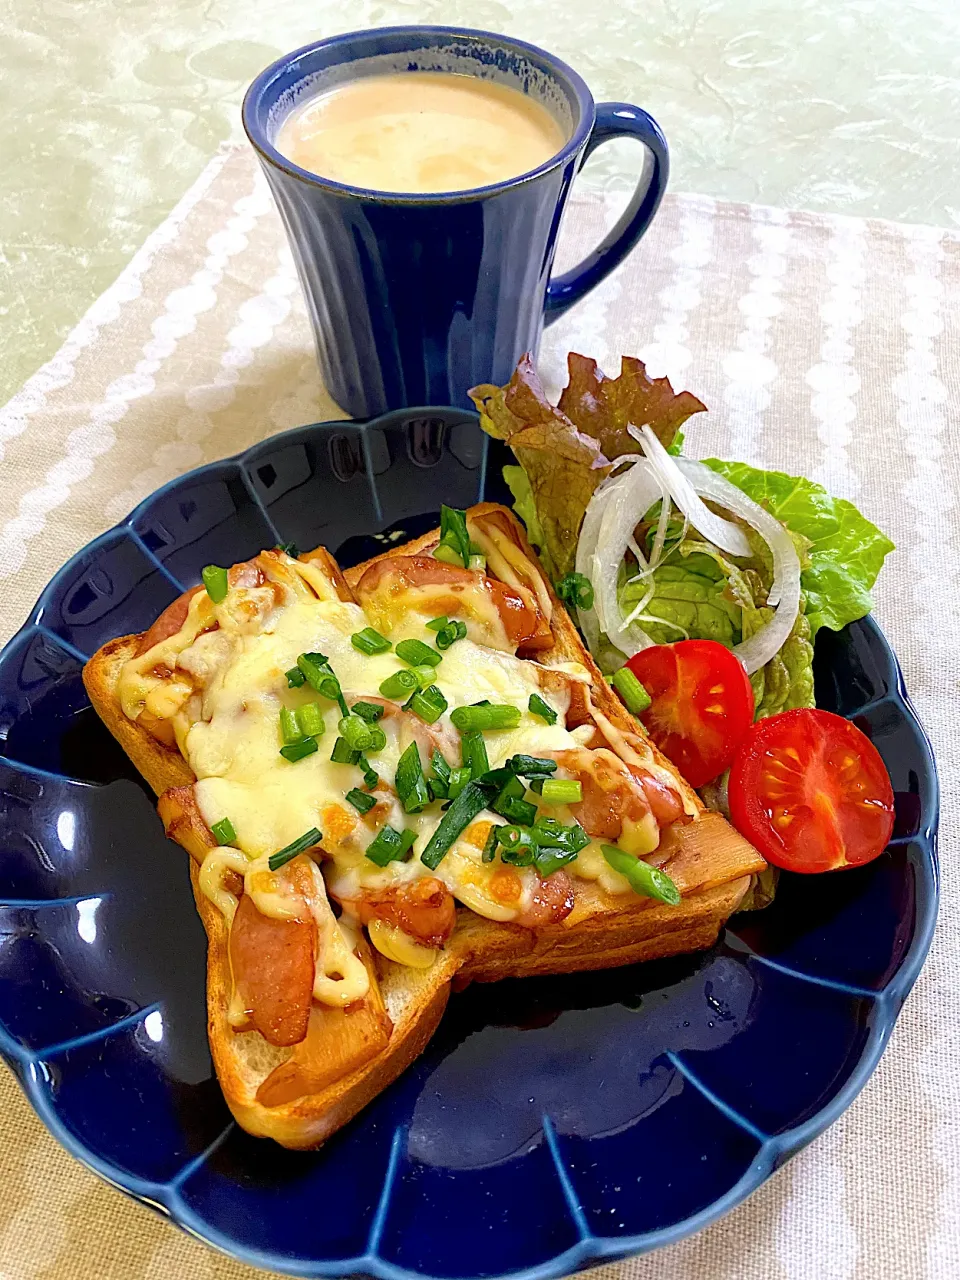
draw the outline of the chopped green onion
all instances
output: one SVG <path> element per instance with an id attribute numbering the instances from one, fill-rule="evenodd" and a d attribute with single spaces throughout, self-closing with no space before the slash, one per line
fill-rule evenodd
<path id="1" fill-rule="evenodd" d="M 392 643 L 373 628 L 368 626 L 362 630 L 351 635 L 351 643 L 355 649 L 369 656 L 384 653 L 390 650 Z"/>
<path id="2" fill-rule="evenodd" d="M 415 838 L 415 833 L 406 829 L 400 832 L 386 824 L 366 849 L 366 857 L 382 868 L 393 861 L 401 860 L 406 861 L 410 855 Z"/>
<path id="3" fill-rule="evenodd" d="M 303 653 L 298 656 L 297 664 L 311 687 L 328 699 L 338 703 L 344 716 L 350 713 L 343 696 L 340 684 L 325 655 L 318 653 Z"/>
<path id="4" fill-rule="evenodd" d="M 314 827 L 280 850 L 271 855 L 268 860 L 269 869 L 274 872 L 300 854 L 317 845 L 322 838 L 320 830 Z"/>
<path id="5" fill-rule="evenodd" d="M 568 607 L 573 606 L 585 610 L 592 609 L 594 604 L 594 589 L 589 579 L 583 574 L 572 572 L 564 576 L 556 585 L 556 590 L 559 597 Z"/>
<path id="6" fill-rule="evenodd" d="M 487 565 L 486 556 L 479 554 L 471 554 L 467 567 L 471 570 L 479 572 L 485 572 Z"/>
<path id="7" fill-rule="evenodd" d="M 550 778 L 543 782 L 541 793 L 544 803 L 551 804 L 571 804 L 583 802 L 582 783 L 578 780 L 556 779 Z"/>
<path id="8" fill-rule="evenodd" d="M 435 749 L 431 758 L 432 773 L 427 782 L 434 799 L 448 799 L 451 769 L 449 764 L 439 749 Z"/>
<path id="9" fill-rule="evenodd" d="M 285 675 L 289 687 L 302 687 L 306 680 L 306 678 L 298 666 L 286 671 Z"/>
<path id="10" fill-rule="evenodd" d="M 640 681 L 628 666 L 623 666 L 614 673 L 610 682 L 619 695 L 627 708 L 633 715 L 638 716 L 651 705 L 651 698 Z"/>
<path id="11" fill-rule="evenodd" d="M 398 796 L 405 812 L 410 813 L 420 813 L 429 802 L 429 796 L 418 747 L 416 742 L 412 741 L 399 758 L 395 778 L 395 785 Z"/>
<path id="12" fill-rule="evenodd" d="M 360 716 L 369 723 L 375 723 L 384 716 L 385 709 L 383 705 L 364 701 L 356 701 L 351 708 L 352 713 Z"/>
<path id="13" fill-rule="evenodd" d="M 211 827 L 211 831 L 215 838 L 218 845 L 231 845 L 235 843 L 237 838 L 235 830 L 229 818 L 225 817 Z"/>
<path id="14" fill-rule="evenodd" d="M 471 779 L 477 779 L 489 771 L 489 762 L 483 737 L 478 731 L 463 736 L 461 742 L 462 764 L 470 769 Z"/>
<path id="15" fill-rule="evenodd" d="M 461 620 L 454 620 L 441 629 L 437 634 L 436 645 L 439 650 L 446 650 L 455 642 L 466 637 L 467 633 L 466 625 Z"/>
<path id="16" fill-rule="evenodd" d="M 459 767 L 451 770 L 448 786 L 448 797 L 450 801 L 455 800 L 462 792 L 466 786 L 471 780 L 471 775 L 469 767 Z"/>
<path id="17" fill-rule="evenodd" d="M 538 845 L 561 847 L 564 843 L 564 834 L 568 829 L 556 819 L 543 815 L 538 815 L 534 828 Z"/>
<path id="18" fill-rule="evenodd" d="M 435 748 L 431 759 L 431 763 L 433 771 L 436 775 L 445 781 L 449 781 L 451 774 L 451 767 L 446 759 L 439 749 Z"/>
<path id="19" fill-rule="evenodd" d="M 440 689 L 435 685 L 431 685 L 426 688 L 415 693 L 405 705 L 405 709 L 410 710 L 426 723 L 431 724 L 435 723 L 447 708 L 448 704 L 446 699 Z"/>
<path id="20" fill-rule="evenodd" d="M 534 864 L 539 875 L 545 879 L 555 872 L 575 860 L 577 856 L 577 850 L 570 850 L 538 847 L 534 860 Z"/>
<path id="21" fill-rule="evenodd" d="M 377 724 L 369 724 L 369 730 L 371 737 L 370 745 L 366 749 L 367 753 L 374 754 L 384 749 L 386 745 L 386 734 Z"/>
<path id="22" fill-rule="evenodd" d="M 543 777 L 556 772 L 558 765 L 554 759 L 535 757 L 524 754 L 518 754 L 509 758 L 506 762 L 506 767 L 516 774 L 531 778 Z"/>
<path id="23" fill-rule="evenodd" d="M 411 667 L 426 665 L 437 666 L 442 660 L 441 655 L 433 648 L 416 639 L 412 638 L 399 641 L 395 648 L 396 655 Z"/>
<path id="24" fill-rule="evenodd" d="M 449 619 L 445 616 L 439 616 L 425 623 L 425 627 L 430 630 L 439 632 L 441 630 L 447 625 Z"/>
<path id="25" fill-rule="evenodd" d="M 607 863 L 628 880 L 633 890 L 639 895 L 649 897 L 669 905 L 678 905 L 681 901 L 681 896 L 677 887 L 671 878 L 662 871 L 633 856 L 626 853 L 614 846 L 603 844 L 600 849 Z"/>
<path id="26" fill-rule="evenodd" d="M 507 797 L 522 799 L 525 793 L 524 784 L 511 769 L 505 768 L 490 771 L 485 781 L 499 787 L 495 803 Z"/>
<path id="27" fill-rule="evenodd" d="M 346 793 L 345 798 L 348 802 L 362 814 L 368 813 L 377 803 L 377 798 L 356 788 L 352 788 Z"/>
<path id="28" fill-rule="evenodd" d="M 501 861 L 506 864 L 521 867 L 532 866 L 535 861 L 535 850 L 532 846 L 522 845 L 513 851 L 500 848 Z"/>
<path id="29" fill-rule="evenodd" d="M 577 822 L 566 826 L 554 819 L 539 815 L 532 829 L 535 840 L 539 848 L 559 849 L 577 853 L 590 843 L 590 837 Z"/>
<path id="30" fill-rule="evenodd" d="M 300 724 L 297 712 L 286 707 L 282 707 L 279 714 L 281 735 L 283 743 L 289 745 L 301 741 L 306 735 Z"/>
<path id="31" fill-rule="evenodd" d="M 299 555 L 299 551 L 296 543 L 291 541 L 277 543 L 274 549 L 285 553 L 293 559 L 297 559 Z"/>
<path id="32" fill-rule="evenodd" d="M 468 567 L 472 549 L 466 522 L 466 511 L 441 505 L 440 544 L 436 551 L 446 548 L 456 554 L 457 560 L 462 567 Z"/>
<path id="33" fill-rule="evenodd" d="M 314 737 L 322 736 L 325 731 L 325 726 L 320 705 L 316 702 L 310 702 L 300 707 L 296 713 L 300 725 L 305 735 Z"/>
<path id="34" fill-rule="evenodd" d="M 482 853 L 482 862 L 487 863 L 493 862 L 496 856 L 496 852 L 499 839 L 499 833 L 501 828 L 496 824 L 491 824 L 491 828 Z"/>
<path id="35" fill-rule="evenodd" d="M 513 729 L 519 724 L 521 712 L 518 707 L 507 705 L 477 705 L 456 708 L 451 714 L 451 721 L 462 734 L 488 730 Z"/>
<path id="36" fill-rule="evenodd" d="M 345 740 L 352 751 L 361 752 L 369 749 L 373 741 L 372 731 L 375 726 L 371 725 L 361 717 L 350 714 L 340 719 L 338 723 L 338 729 L 341 736 Z"/>
<path id="37" fill-rule="evenodd" d="M 530 829 L 517 823 L 499 827 L 498 834 L 501 861 L 510 865 L 525 866 L 533 864 L 536 853 L 536 847 Z"/>
<path id="38" fill-rule="evenodd" d="M 527 826 L 535 821 L 537 814 L 537 806 L 525 800 L 512 797 L 507 797 L 502 800 L 495 800 L 491 806 L 493 811 L 506 818 L 510 822 Z"/>
<path id="39" fill-rule="evenodd" d="M 419 688 L 424 689 L 433 683 L 436 678 L 436 670 L 434 666 L 427 664 L 416 666 L 409 668 L 417 678 Z"/>
<path id="40" fill-rule="evenodd" d="M 509 773 L 489 807 L 496 813 L 515 824 L 530 825 L 535 821 L 537 812 L 535 805 L 523 799 L 525 788 L 514 774 Z M 502 771 L 492 771 L 487 777 L 486 781 L 494 781 Z"/>
<path id="41" fill-rule="evenodd" d="M 444 814 L 421 855 L 421 862 L 431 870 L 435 870 L 452 845 L 466 828 L 488 804 L 489 788 L 475 781 L 469 781 Z"/>
<path id="42" fill-rule="evenodd" d="M 370 792 L 377 786 L 380 780 L 379 776 L 369 763 L 364 754 L 360 753 L 359 758 L 356 762 L 363 772 L 364 780 L 364 785 Z"/>
<path id="43" fill-rule="evenodd" d="M 280 748 L 280 755 L 290 762 L 294 763 L 314 753 L 318 750 L 317 740 L 311 736 Z"/>
<path id="44" fill-rule="evenodd" d="M 441 542 L 434 550 L 433 555 L 435 559 L 460 567 L 464 567 L 464 563 L 460 554 L 453 546 Z"/>
<path id="45" fill-rule="evenodd" d="M 227 570 L 219 566 L 210 564 L 202 568 L 201 577 L 209 598 L 215 603 L 219 603 L 226 597 L 228 590 L 228 575 Z"/>
<path id="46" fill-rule="evenodd" d="M 531 694 L 528 704 L 528 709 L 530 713 L 538 717 L 551 725 L 555 724 L 558 718 L 558 713 L 541 697 L 537 694 Z"/>
<path id="47" fill-rule="evenodd" d="M 589 844 L 591 839 L 587 832 L 577 822 L 565 829 L 570 833 L 568 839 L 570 848 L 578 852 Z"/>
<path id="48" fill-rule="evenodd" d="M 501 846 L 508 851 L 513 851 L 522 845 L 530 846 L 535 843 L 530 830 L 518 824 L 508 824 L 498 828 L 498 839 Z"/>
<path id="49" fill-rule="evenodd" d="M 379 691 L 382 696 L 390 700 L 403 701 L 416 691 L 418 687 L 418 679 L 414 672 L 407 669 L 401 669 L 388 677 L 379 685 Z"/>
<path id="50" fill-rule="evenodd" d="M 331 761 L 335 763 L 348 764 L 354 764 L 358 763 L 361 755 L 360 751 L 350 747 L 349 743 L 342 737 L 338 737 L 335 742 L 330 757 Z"/>

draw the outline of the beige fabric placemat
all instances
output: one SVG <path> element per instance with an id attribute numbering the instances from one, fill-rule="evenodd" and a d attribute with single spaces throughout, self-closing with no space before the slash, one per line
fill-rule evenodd
<path id="1" fill-rule="evenodd" d="M 960 913 L 955 866 L 960 769 L 960 536 L 958 532 L 960 405 L 960 238 L 949 232 L 671 197 L 630 262 L 546 334 L 542 363 L 556 383 L 567 349 L 593 354 L 612 373 L 621 352 L 637 354 L 709 404 L 710 415 L 691 424 L 688 449 L 804 473 L 854 500 L 898 542 L 876 592 L 877 617 L 899 654 L 909 689 L 935 744 L 943 788 L 944 903 L 933 951 L 874 1078 L 842 1119 L 725 1220 L 671 1249 L 598 1271 L 607 1280 L 923 1280 L 960 1277 Z M 278 218 L 247 151 L 222 152 L 58 353 L 0 413 L 0 589 L 3 639 L 19 626 L 50 575 L 65 559 L 165 480 L 289 426 L 337 415 L 318 380 L 305 314 Z M 7 1071 L 0 1072 L 0 1280 L 250 1280 L 255 1273 L 179 1233 L 87 1172 L 47 1135 Z M 599 198 L 574 199 L 564 232 L 563 257 L 568 264 L 596 242 L 611 212 Z"/>

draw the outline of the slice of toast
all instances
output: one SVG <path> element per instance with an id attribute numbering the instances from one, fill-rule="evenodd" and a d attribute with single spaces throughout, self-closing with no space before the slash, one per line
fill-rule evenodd
<path id="1" fill-rule="evenodd" d="M 679 907 L 666 906 L 645 898 L 612 896 L 590 882 L 578 882 L 577 908 L 565 922 L 536 930 L 491 921 L 461 907 L 453 935 L 433 965 L 425 970 L 398 965 L 377 954 L 373 960 L 392 1032 L 386 1047 L 358 1068 L 322 1088 L 278 1105 L 267 1106 L 256 1097 L 266 1078 L 295 1051 L 272 1046 L 256 1031 L 235 1031 L 226 1017 L 231 995 L 227 921 L 198 887 L 199 862 L 205 852 L 179 833 L 175 836 L 191 853 L 191 877 L 197 906 L 208 936 L 207 1000 L 209 1037 L 216 1070 L 230 1109 L 244 1129 L 292 1148 L 313 1148 L 337 1130 L 401 1073 L 423 1051 L 443 1014 L 453 979 L 482 981 L 612 967 L 708 948 L 747 890 L 751 876 L 765 867 L 761 857 L 719 815 L 707 812 L 679 776 L 676 783 L 698 811 L 698 817 L 680 830 L 665 868 L 684 896 Z M 117 692 L 122 665 L 137 652 L 139 635 L 109 641 L 88 661 L 83 680 L 96 711 L 157 795 L 195 782 L 192 770 L 176 748 L 167 748 L 122 713 Z M 553 647 L 536 656 L 546 666 L 578 661 L 590 672 L 594 705 L 621 733 L 643 733 L 602 677 L 567 614 L 546 583 L 554 602 Z M 467 517 L 495 511 L 509 520 L 526 555 L 539 572 L 538 562 L 512 512 L 492 504 L 479 504 Z M 385 553 L 386 557 L 415 554 L 437 542 L 437 531 Z M 352 587 L 373 560 L 345 572 Z M 657 753 L 657 759 L 676 775 L 676 770 Z"/>

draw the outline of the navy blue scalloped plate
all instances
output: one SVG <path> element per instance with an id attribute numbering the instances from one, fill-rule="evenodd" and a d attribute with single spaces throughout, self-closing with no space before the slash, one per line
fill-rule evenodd
<path id="1" fill-rule="evenodd" d="M 817 702 L 851 718 L 875 741 L 893 778 L 897 812 L 895 836 L 884 856 L 865 868 L 826 879 L 784 876 L 773 908 L 735 918 L 711 952 L 605 973 L 477 986 L 455 997 L 433 1043 L 407 1073 L 319 1152 L 297 1155 L 249 1137 L 232 1124 L 212 1072 L 205 1032 L 203 931 L 194 910 L 184 855 L 164 838 L 150 794 L 90 710 L 81 682 L 81 664 L 104 640 L 144 628 L 210 562 L 230 564 L 280 540 L 328 547 L 353 564 L 384 546 L 383 530 L 410 537 L 431 526 L 441 500 L 460 506 L 501 493 L 498 445 L 488 451 L 471 415 L 455 410 L 406 410 L 363 425 L 330 422 L 289 432 L 168 484 L 61 568 L 0 659 L 0 1049 L 50 1130 L 87 1166 L 216 1247 L 255 1265 L 303 1276 L 474 1277 L 514 1274 L 540 1279 L 676 1241 L 733 1207 L 842 1112 L 872 1072 L 929 946 L 937 906 L 937 783 L 932 752 L 906 697 L 895 657 L 870 619 L 817 639 Z"/>

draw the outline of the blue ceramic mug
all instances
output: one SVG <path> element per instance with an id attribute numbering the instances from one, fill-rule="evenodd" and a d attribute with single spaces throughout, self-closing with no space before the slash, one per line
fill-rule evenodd
<path id="1" fill-rule="evenodd" d="M 596 104 L 583 80 L 561 61 L 534 46 L 505 36 L 447 27 L 413 26 L 376 29 L 338 36 L 303 47 L 272 64 L 250 86 L 243 104 L 243 124 L 260 160 L 283 218 L 304 290 L 325 385 L 341 406 L 357 418 L 408 405 L 467 404 L 467 388 L 482 382 L 506 383 L 522 353 L 537 351 L 543 326 L 558 318 L 617 266 L 647 229 L 661 201 L 668 178 L 668 147 L 656 122 L 643 109 L 623 103 Z M 568 139 L 554 157 L 532 171 L 490 186 L 447 194 L 393 194 L 347 186 L 304 170 L 279 153 L 274 143 L 284 119 L 308 98 L 363 76 L 438 70 L 481 77 L 521 90 L 549 109 Z M 614 137 L 637 138 L 653 159 L 621 219 L 596 249 L 573 270 L 551 280 L 558 229 L 575 173 L 596 147 Z"/>

